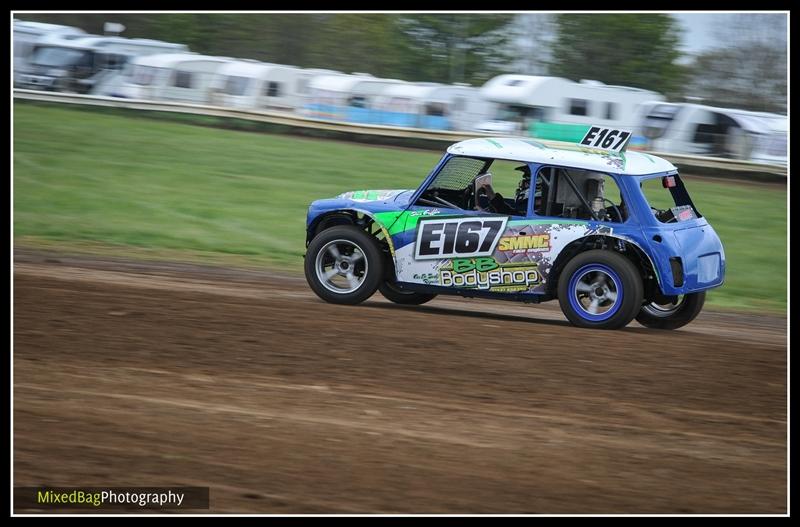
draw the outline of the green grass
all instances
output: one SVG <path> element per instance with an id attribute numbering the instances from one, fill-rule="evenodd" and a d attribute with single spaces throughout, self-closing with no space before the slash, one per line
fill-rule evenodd
<path id="1" fill-rule="evenodd" d="M 221 262 L 254 264 L 299 271 L 303 263 L 305 212 L 311 200 L 354 189 L 415 188 L 440 157 L 438 153 L 233 131 L 77 110 L 14 103 L 14 231 L 17 244 L 83 248 L 100 251 Z M 690 178 L 686 183 L 698 208 L 710 221 L 725 243 L 728 271 L 726 285 L 709 293 L 708 304 L 750 310 L 786 310 L 787 201 L 785 187 L 717 183 Z"/>

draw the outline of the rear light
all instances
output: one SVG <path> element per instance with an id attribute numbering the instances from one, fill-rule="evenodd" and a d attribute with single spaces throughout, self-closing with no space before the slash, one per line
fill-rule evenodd
<path id="1" fill-rule="evenodd" d="M 672 188 L 676 186 L 676 182 L 674 176 L 664 176 L 662 179 L 662 186 L 665 188 Z"/>
<path id="2" fill-rule="evenodd" d="M 680 257 L 671 257 L 669 260 L 673 278 L 673 283 L 674 287 L 682 287 L 684 283 L 684 278 L 683 273 L 682 262 Z"/>

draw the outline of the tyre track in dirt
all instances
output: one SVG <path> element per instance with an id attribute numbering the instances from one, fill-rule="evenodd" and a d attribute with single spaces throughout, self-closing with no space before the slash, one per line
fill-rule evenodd
<path id="1" fill-rule="evenodd" d="M 378 295 L 361 306 L 331 306 L 316 299 L 301 277 L 259 271 L 57 255 L 17 250 L 14 273 L 14 485 L 210 485 L 213 512 L 304 513 L 780 513 L 786 510 L 786 320 L 775 316 L 704 312 L 692 325 L 674 332 L 651 331 L 634 324 L 622 331 L 604 332 L 572 328 L 556 307 L 445 298 L 414 308 L 391 305 Z"/>

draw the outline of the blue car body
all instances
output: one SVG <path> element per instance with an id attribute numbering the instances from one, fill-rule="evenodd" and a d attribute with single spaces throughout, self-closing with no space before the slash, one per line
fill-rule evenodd
<path id="1" fill-rule="evenodd" d="M 725 274 L 725 255 L 720 239 L 708 221 L 697 212 L 674 166 L 660 158 L 636 152 L 618 156 L 589 151 L 563 152 L 528 141 L 507 139 L 486 140 L 513 152 L 487 152 L 488 145 L 462 147 L 481 140 L 465 141 L 451 147 L 416 190 L 350 191 L 334 198 L 314 201 L 309 208 L 307 218 L 308 243 L 323 228 L 336 223 L 336 218 L 349 214 L 355 221 L 364 223 L 386 242 L 393 266 L 391 278 L 401 287 L 413 291 L 507 298 L 535 302 L 555 298 L 558 273 L 565 265 L 567 251 L 571 255 L 588 243 L 605 247 L 607 243 L 636 260 L 645 284 L 645 302 L 704 291 L 722 285 Z M 493 212 L 432 206 L 430 202 L 421 203 L 421 198 L 451 160 L 459 157 L 521 161 L 529 168 L 532 189 L 545 168 L 554 167 L 583 170 L 602 170 L 602 174 L 613 179 L 627 208 L 624 221 L 553 217 L 537 214 L 533 200 L 528 200 L 527 212 L 506 216 Z M 683 201 L 688 217 L 665 223 L 655 214 L 641 187 L 650 179 L 675 181 L 674 190 Z M 491 251 L 476 250 L 464 255 L 448 252 L 447 232 L 471 225 L 477 230 L 480 221 L 486 234 L 482 241 Z M 421 255 L 420 245 L 433 250 L 432 256 Z M 489 223 L 502 227 L 501 233 L 493 235 Z M 424 225 L 435 241 L 424 241 Z"/>

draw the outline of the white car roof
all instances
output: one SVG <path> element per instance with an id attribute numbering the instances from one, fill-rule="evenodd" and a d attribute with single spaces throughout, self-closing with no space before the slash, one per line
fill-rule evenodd
<path id="1" fill-rule="evenodd" d="M 447 149 L 447 153 L 473 157 L 501 159 L 542 164 L 549 164 L 601 172 L 629 175 L 642 175 L 677 170 L 673 164 L 659 157 L 639 152 L 626 152 L 620 155 L 581 148 L 576 145 L 574 150 L 548 147 L 533 140 L 510 138 L 491 137 L 465 140 L 452 145 Z"/>

